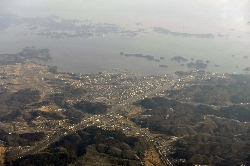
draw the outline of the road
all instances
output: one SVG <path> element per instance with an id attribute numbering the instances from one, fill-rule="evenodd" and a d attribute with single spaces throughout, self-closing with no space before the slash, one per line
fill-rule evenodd
<path id="1" fill-rule="evenodd" d="M 156 94 L 157 93 L 164 92 L 162 91 L 168 90 L 172 90 L 172 87 L 173 85 L 169 83 L 170 84 L 166 84 L 153 90 L 153 91 L 148 92 L 132 97 L 124 101 L 120 102 L 120 105 L 114 106 L 111 110 L 110 112 L 114 114 L 117 114 L 119 110 L 120 109 L 124 106 L 132 104 L 137 101 L 143 98 L 145 97 L 143 96 L 147 96 L 148 97 Z"/>
<path id="2" fill-rule="evenodd" d="M 46 139 L 40 142 L 34 146 L 28 149 L 27 149 L 20 153 L 13 156 L 11 156 L 11 158 L 16 159 L 30 154 L 34 154 L 39 152 L 45 149 L 51 144 L 57 141 L 62 137 L 68 134 L 74 133 L 76 131 L 80 129 L 83 129 L 89 126 L 93 125 L 93 123 L 96 119 L 97 118 L 93 116 L 91 117 L 87 117 L 92 119 L 92 121 L 87 121 L 85 122 L 83 121 L 75 125 L 70 126 L 66 126 L 68 127 L 68 129 L 62 128 L 64 129 L 59 129 L 55 132 L 53 134 L 47 135 Z M 124 101 L 122 101 L 120 105 L 113 106 L 110 110 L 110 114 L 119 114 L 119 110 L 123 109 L 133 103 L 141 99 L 145 96 L 151 96 L 156 94 L 165 90 L 171 90 L 172 88 L 172 84 L 168 83 L 151 91 L 128 99 Z M 154 138 L 152 134 L 146 134 L 150 132 L 149 131 L 134 124 L 135 130 L 132 131 L 136 132 L 134 134 L 135 136 L 137 131 L 140 131 L 140 134 L 145 136 L 147 140 L 154 140 Z M 159 153 L 164 164 L 172 166 L 172 164 L 169 160 L 165 155 Z M 159 152 L 159 148 L 156 143 L 154 143 L 155 147 Z"/>

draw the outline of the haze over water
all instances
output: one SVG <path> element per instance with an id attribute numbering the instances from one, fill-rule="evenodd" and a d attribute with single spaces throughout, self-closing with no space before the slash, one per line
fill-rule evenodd
<path id="1" fill-rule="evenodd" d="M 104 37 L 100 37 L 96 36 L 90 39 L 84 38 L 63 38 L 53 39 L 37 36 L 22 36 L 28 31 L 26 26 L 12 26 L 6 29 L 0 30 L 0 53 L 11 53 L 20 52 L 25 46 L 35 46 L 39 48 L 45 47 L 50 49 L 53 61 L 45 64 L 53 65 L 57 65 L 61 71 L 66 71 L 84 73 L 96 73 L 100 71 L 105 71 L 111 68 L 124 68 L 137 71 L 146 74 L 157 74 L 172 73 L 178 70 L 192 70 L 186 67 L 181 67 L 180 63 L 169 61 L 174 56 L 182 56 L 190 60 L 191 58 L 205 60 L 210 60 L 211 62 L 206 70 L 211 71 L 233 73 L 231 72 L 244 73 L 243 69 L 250 66 L 250 43 L 249 39 L 250 35 L 250 3 L 246 0 L 237 1 L 229 0 L 225 0 L 204 2 L 199 0 L 110 0 L 11 0 L 2 0 L 0 3 L 0 13 L 14 13 L 21 17 L 38 18 L 40 17 L 45 18 L 52 14 L 67 19 L 91 20 L 91 23 L 105 23 L 116 24 L 125 29 L 135 30 L 142 28 L 149 33 L 140 34 L 136 36 L 122 36 L 118 34 L 109 34 Z M 154 32 L 152 27 L 161 27 L 176 32 L 195 34 L 212 34 L 216 37 L 210 39 L 206 38 L 185 37 L 169 35 Z M 121 51 L 128 53 L 137 53 L 153 55 L 157 58 L 164 56 L 165 60 L 158 63 L 135 57 L 125 57 L 118 55 Z M 166 64 L 169 68 L 159 68 L 159 64 Z M 216 64 L 220 64 L 218 68 L 213 67 Z M 218 33 L 224 36 L 225 37 L 218 37 Z M 244 59 L 243 56 L 248 56 L 248 59 Z M 141 25 L 136 25 L 136 23 L 141 23 Z"/>

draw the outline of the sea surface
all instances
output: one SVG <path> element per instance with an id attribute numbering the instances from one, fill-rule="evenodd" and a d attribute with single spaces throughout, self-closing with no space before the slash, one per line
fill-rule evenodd
<path id="1" fill-rule="evenodd" d="M 140 33 L 135 36 L 122 35 L 118 33 L 110 33 L 105 36 L 95 36 L 92 38 L 50 38 L 30 33 L 29 27 L 22 24 L 10 26 L 4 29 L 0 29 L 0 54 L 7 53 L 16 53 L 21 51 L 25 47 L 35 46 L 38 48 L 50 48 L 53 60 L 43 64 L 57 66 L 60 71 L 83 73 L 94 73 L 108 71 L 113 68 L 127 69 L 139 72 L 144 75 L 161 74 L 172 74 L 176 71 L 180 70 L 185 71 L 192 70 L 185 65 L 181 67 L 181 62 L 170 61 L 173 56 L 180 56 L 187 58 L 191 63 L 191 58 L 198 60 L 209 60 L 211 62 L 205 70 L 209 71 L 227 73 L 245 73 L 243 69 L 250 66 L 250 2 L 243 0 L 236 2 L 232 0 L 221 0 L 220 2 L 213 0 L 206 2 L 198 0 L 90 0 L 2 0 L 0 3 L 0 13 L 12 13 L 17 15 L 22 18 L 45 18 L 51 15 L 56 15 L 62 18 L 68 19 L 89 20 L 92 24 L 101 23 L 107 23 L 117 25 L 125 29 L 136 30 L 140 28 L 144 29 L 145 33 Z M 213 34 L 215 38 L 184 37 L 154 32 L 152 27 L 161 27 L 176 32 L 192 34 Z M 147 55 L 152 55 L 156 58 L 165 57 L 160 62 L 150 61 L 145 58 L 129 57 L 121 56 L 119 52 L 130 53 L 135 53 Z M 160 68 L 159 65 L 167 65 L 167 68 Z M 36 32 L 42 31 L 42 27 L 37 28 Z M 219 64 L 219 68 L 214 66 Z M 245 56 L 249 58 L 242 58 Z"/>

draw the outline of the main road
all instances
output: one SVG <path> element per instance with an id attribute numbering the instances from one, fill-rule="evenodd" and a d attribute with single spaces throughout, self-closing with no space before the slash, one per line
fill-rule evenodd
<path id="1" fill-rule="evenodd" d="M 59 131 L 52 133 L 54 134 L 47 135 L 46 139 L 42 141 L 28 149 L 20 153 L 13 156 L 9 156 L 13 159 L 21 158 L 22 157 L 27 155 L 36 153 L 45 149 L 51 144 L 57 141 L 63 136 L 66 134 L 69 134 L 74 132 L 77 130 L 85 128 L 94 124 L 89 122 L 81 122 L 77 124 L 70 126 L 68 126 L 68 129 L 62 128 L 64 129 L 58 130 Z M 169 83 L 155 89 L 149 92 L 144 93 L 133 97 L 121 102 L 120 105 L 113 106 L 109 112 L 113 114 L 119 114 L 119 110 L 124 107 L 129 105 L 145 97 L 146 96 L 151 96 L 156 94 L 157 93 L 162 92 L 165 90 L 171 90 L 172 88 L 172 83 L 169 82 Z M 172 165 L 170 161 L 164 156 L 161 157 L 167 160 L 162 162 L 166 163 L 166 161 L 168 165 Z M 92 117 L 92 121 L 96 120 L 94 119 L 96 118 Z M 90 123 L 89 124 L 89 125 L 86 124 Z"/>

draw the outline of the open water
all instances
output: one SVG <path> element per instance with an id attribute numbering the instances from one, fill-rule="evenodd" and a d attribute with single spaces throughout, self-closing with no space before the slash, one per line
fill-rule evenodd
<path id="1" fill-rule="evenodd" d="M 14 13 L 21 17 L 31 17 L 33 18 L 46 17 L 52 14 L 68 19 L 91 20 L 92 23 L 107 23 L 116 24 L 127 29 L 136 30 L 142 28 L 148 32 L 134 36 L 122 36 L 119 34 L 109 34 L 104 37 L 95 36 L 91 38 L 49 38 L 42 36 L 32 35 L 26 36 L 22 35 L 30 31 L 25 25 L 13 26 L 0 30 L 0 53 L 13 53 L 20 52 L 24 47 L 31 46 L 35 46 L 40 49 L 45 47 L 50 49 L 53 60 L 45 64 L 58 66 L 60 71 L 65 71 L 83 73 L 96 73 L 102 71 L 106 71 L 112 68 L 118 68 L 134 70 L 146 75 L 157 74 L 173 73 L 178 70 L 186 71 L 190 69 L 186 66 L 181 66 L 180 63 L 171 61 L 172 56 L 182 56 L 188 59 L 194 58 L 194 60 L 211 60 L 206 71 L 211 71 L 227 73 L 245 73 L 243 69 L 250 66 L 250 22 L 250 3 L 246 0 L 237 1 L 227 0 L 205 2 L 198 0 L 90 0 L 2 0 L 0 3 L 0 13 Z M 210 33 L 214 35 L 214 38 L 201 38 L 176 36 L 158 33 L 154 32 L 152 27 L 161 27 L 176 32 L 195 34 L 201 33 L 206 34 Z M 157 58 L 164 56 L 165 60 L 158 62 L 150 61 L 144 58 L 126 57 L 118 55 L 121 51 L 127 53 L 137 53 L 153 55 Z M 168 65 L 168 68 L 159 68 L 160 64 Z M 218 33 L 224 36 L 218 38 Z M 214 67 L 217 63 L 220 67 Z M 136 25 L 136 23 L 141 23 L 141 25 Z M 243 58 L 243 56 L 248 56 L 248 58 Z"/>

